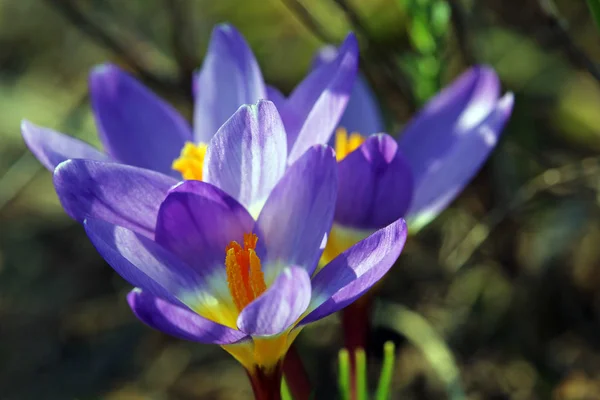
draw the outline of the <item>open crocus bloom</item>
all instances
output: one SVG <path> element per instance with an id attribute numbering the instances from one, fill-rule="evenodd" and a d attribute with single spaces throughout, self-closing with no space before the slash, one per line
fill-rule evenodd
<path id="1" fill-rule="evenodd" d="M 93 244 L 110 265 L 136 288 L 128 296 L 128 301 L 136 316 L 151 327 L 182 339 L 220 345 L 231 354 L 251 373 L 275 373 L 292 341 L 304 326 L 336 311 L 354 301 L 385 274 L 399 255 L 406 239 L 406 225 L 402 219 L 395 221 L 347 250 L 315 275 L 315 270 L 333 219 L 337 190 L 337 170 L 334 152 L 326 145 L 313 146 L 285 171 L 268 196 L 258 216 L 254 218 L 243 204 L 213 185 L 200 181 L 185 181 L 166 190 L 166 196 L 149 210 L 152 201 L 164 190 L 163 175 L 147 170 L 124 165 L 87 160 L 67 160 L 55 170 L 55 180 L 59 197 L 67 209 L 86 208 L 85 229 Z M 137 224 L 123 225 L 120 216 L 107 212 L 113 205 L 137 215 Z M 262 175 L 251 171 L 243 179 L 253 179 Z M 151 224 L 148 214 L 156 216 L 152 227 L 139 227 L 143 224 Z M 244 164 L 230 163 L 231 167 L 244 168 Z M 243 152 L 252 152 L 251 148 L 242 146 Z"/>
<path id="2" fill-rule="evenodd" d="M 47 169 L 52 170 L 62 161 L 75 158 L 117 162 L 153 170 L 178 179 L 202 179 L 193 166 L 202 164 L 206 145 L 217 131 L 240 106 L 269 98 L 276 102 L 280 95 L 265 85 L 260 69 L 252 52 L 241 35 L 230 25 L 219 25 L 213 31 L 203 66 L 194 77 L 194 128 L 173 108 L 128 74 L 114 65 L 108 64 L 93 68 L 89 79 L 92 108 L 104 153 L 84 142 L 47 128 L 37 126 L 27 121 L 22 122 L 22 133 L 26 144 Z M 313 133 L 315 127 L 329 135 L 336 127 L 346 106 L 357 71 L 358 51 L 356 40 L 350 33 L 332 63 L 312 71 L 298 86 L 287 105 L 295 110 L 288 122 L 290 134 L 287 140 L 291 163 L 312 145 L 327 142 Z"/>
<path id="3" fill-rule="evenodd" d="M 491 67 L 478 66 L 468 70 L 426 104 L 413 120 L 407 124 L 397 142 L 388 135 L 380 133 L 385 124 L 371 89 L 360 75 L 354 85 L 351 97 L 335 137 L 335 145 L 339 163 L 339 190 L 334 223 L 323 261 L 327 262 L 354 243 L 397 218 L 403 217 L 408 220 L 411 231 L 416 231 L 433 219 L 458 195 L 480 168 L 495 146 L 512 110 L 514 96 L 509 92 L 500 98 L 500 81 Z M 314 63 L 317 68 L 333 63 L 337 56 L 336 48 L 329 46 L 319 52 Z"/>
<path id="4" fill-rule="evenodd" d="M 203 175 L 203 180 L 228 193 L 256 216 L 259 214 L 270 192 L 281 178 L 286 168 L 287 153 L 286 134 L 280 117 L 273 103 L 262 99 L 257 104 L 241 106 L 223 125 L 211 139 L 205 150 L 202 162 L 194 166 L 195 171 Z M 89 216 L 111 220 L 117 224 L 134 230 L 149 237 L 153 237 L 158 207 L 171 187 L 177 184 L 178 180 L 158 172 L 117 163 L 103 163 L 103 168 L 97 168 L 95 164 L 85 164 L 86 168 L 77 170 L 78 163 L 66 168 L 55 169 L 54 180 L 55 188 L 65 210 L 71 217 L 80 222 Z M 94 184 L 99 180 L 104 180 L 107 173 L 112 170 L 121 172 L 119 179 L 104 181 L 103 185 Z M 123 201 L 124 190 L 131 201 Z"/>

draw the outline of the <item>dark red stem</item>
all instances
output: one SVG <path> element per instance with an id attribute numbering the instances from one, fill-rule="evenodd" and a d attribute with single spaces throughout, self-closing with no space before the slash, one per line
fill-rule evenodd
<path id="1" fill-rule="evenodd" d="M 283 366 L 284 373 L 287 384 L 294 400 L 309 400 L 311 392 L 311 387 L 309 379 L 299 354 L 294 344 L 292 345 L 288 351 Z"/>
<path id="2" fill-rule="evenodd" d="M 358 349 L 364 349 L 366 351 L 370 329 L 370 315 L 373 299 L 371 293 L 367 293 L 342 311 L 342 324 L 344 339 L 344 346 L 349 351 L 350 365 L 350 374 L 351 400 L 357 399 L 356 386 L 356 370 L 355 351 Z"/>
<path id="3" fill-rule="evenodd" d="M 280 362 L 275 368 L 263 369 L 265 368 L 256 368 L 252 371 L 247 371 L 256 400 L 281 400 L 282 367 Z"/>

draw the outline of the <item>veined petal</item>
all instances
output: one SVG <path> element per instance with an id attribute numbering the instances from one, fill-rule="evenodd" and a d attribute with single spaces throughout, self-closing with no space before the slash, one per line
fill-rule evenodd
<path id="1" fill-rule="evenodd" d="M 153 238 L 158 211 L 160 204 L 164 199 L 170 187 L 178 182 L 173 179 L 157 172 L 116 163 L 108 163 L 97 161 L 76 159 L 63 162 L 56 169 L 54 173 L 54 185 L 60 201 L 64 209 L 71 217 L 80 222 L 89 217 L 105 220 L 132 230 L 148 237 Z"/>
<path id="2" fill-rule="evenodd" d="M 341 225 L 359 229 L 377 229 L 385 226 L 403 216 L 410 204 L 413 192 L 413 184 L 412 173 L 404 158 L 400 153 L 396 142 L 392 137 L 386 134 L 378 134 L 369 137 L 359 148 L 351 153 L 338 164 L 339 188 L 334 220 Z"/>
<path id="3" fill-rule="evenodd" d="M 38 126 L 24 119 L 21 124 L 21 130 L 24 141 L 30 150 L 36 157 L 48 170 L 52 171 L 62 162 L 66 160 L 75 158 L 96 160 L 103 161 L 109 161 L 109 157 L 105 154 L 86 143 L 82 141 L 51 129 Z"/>
<path id="4" fill-rule="evenodd" d="M 226 265 L 227 248 L 231 241 L 244 244 L 244 234 L 252 232 L 255 222 L 243 206 L 230 196 L 214 186 L 201 181 L 186 181 L 172 189 L 160 208 L 156 230 L 156 241 L 174 253 L 203 276 L 204 288 L 185 294 L 182 300 L 196 312 L 202 316 L 234 329 L 239 313 L 229 287 Z M 256 252 L 261 261 L 264 253 L 264 244 L 259 236 Z"/>
<path id="5" fill-rule="evenodd" d="M 416 186 L 426 179 L 428 172 L 432 167 L 439 166 L 439 161 L 452 149 L 455 142 L 479 125 L 490 113 L 496 106 L 499 94 L 499 80 L 493 69 L 483 66 L 469 69 L 450 85 L 429 101 L 417 115 L 405 128 L 399 140 L 400 150 L 407 160 L 413 171 Z"/>
<path id="6" fill-rule="evenodd" d="M 100 138 L 107 152 L 116 160 L 124 163 L 157 171 L 176 177 L 178 173 L 172 170 L 171 164 L 178 156 L 185 142 L 192 139 L 191 127 L 177 111 L 128 74 L 112 64 L 104 64 L 93 69 L 89 79 L 92 106 Z"/>
<path id="7" fill-rule="evenodd" d="M 128 293 L 127 300 L 136 317 L 149 326 L 170 335 L 178 338 L 202 343 L 223 345 L 237 343 L 250 338 L 245 334 L 239 331 L 211 321 L 184 307 L 170 303 L 143 290 L 137 288 Z"/>
<path id="8" fill-rule="evenodd" d="M 410 229 L 417 229 L 430 221 L 449 204 L 479 170 L 497 143 L 502 130 L 511 114 L 513 103 L 513 93 L 508 93 L 500 100 L 492 111 L 479 125 L 452 137 L 452 143 L 447 144 L 448 148 L 446 152 L 437 159 L 431 159 L 427 169 L 416 184 L 412 202 L 407 217 L 411 222 Z"/>
<path id="9" fill-rule="evenodd" d="M 195 77 L 196 91 L 194 117 L 194 138 L 196 142 L 209 142 L 211 138 L 228 118 L 243 104 L 255 104 L 258 100 L 267 98 L 266 90 L 262 74 L 255 58 L 247 43 L 239 32 L 232 25 L 223 24 L 218 26 L 213 30 L 210 42 L 202 67 Z"/>
<path id="10" fill-rule="evenodd" d="M 384 132 L 384 121 L 376 98 L 366 79 L 362 74 L 358 74 L 356 81 L 352 89 L 351 95 L 339 125 L 344 128 L 349 132 L 356 132 L 368 135 L 370 134 Z M 328 64 L 334 61 L 339 51 L 334 46 L 328 45 L 320 49 L 313 60 L 313 70 L 321 66 L 321 65 Z"/>
<path id="11" fill-rule="evenodd" d="M 274 104 L 269 101 L 261 100 L 256 105 L 242 105 L 234 115 L 223 125 L 212 139 L 208 147 L 204 163 L 204 181 L 213 184 L 223 190 L 236 199 L 251 211 L 262 206 L 268 195 L 285 171 L 287 154 L 286 134 L 280 117 Z"/>
<path id="12" fill-rule="evenodd" d="M 296 265 L 306 269 L 310 276 L 313 272 L 322 251 L 321 246 L 324 237 L 331 228 L 335 206 L 337 187 L 337 167 L 333 150 L 325 145 L 311 147 L 297 162 L 290 167 L 271 193 L 257 220 L 257 227 L 262 236 L 268 259 L 263 265 L 266 281 L 270 282 L 281 270 L 282 266 Z"/>
<path id="13" fill-rule="evenodd" d="M 296 267 L 290 267 L 284 269 L 266 291 L 242 310 L 237 321 L 238 328 L 249 335 L 258 336 L 276 335 L 283 332 L 296 322 L 309 305 L 311 294 L 311 284 L 309 275 L 304 268 Z"/>
<path id="14" fill-rule="evenodd" d="M 243 244 L 243 234 L 252 232 L 254 221 L 245 208 L 230 196 L 221 190 L 207 183 L 200 181 L 185 181 L 173 188 L 169 193 L 160 208 L 156 226 L 156 242 L 175 254 L 182 260 L 204 274 L 211 275 L 216 267 L 225 273 L 224 265 L 227 247 L 232 240 Z"/>
<path id="15" fill-rule="evenodd" d="M 334 130 L 337 126 L 348 102 L 356 77 L 358 65 L 358 45 L 354 34 L 349 34 L 339 50 L 339 54 L 333 62 L 321 66 L 310 73 L 291 94 L 285 104 L 282 114 L 288 136 L 289 163 L 295 162 L 311 145 L 327 143 Z"/>
<path id="16" fill-rule="evenodd" d="M 385 275 L 392 266 L 400 254 L 406 240 L 407 232 L 405 220 L 400 219 L 377 231 L 370 236 L 351 247 L 323 268 L 312 280 L 312 298 L 308 309 L 310 313 L 300 321 L 301 325 L 316 321 L 345 307 L 357 299 Z"/>
<path id="17" fill-rule="evenodd" d="M 204 283 L 201 275 L 182 261 L 178 257 L 148 238 L 122 227 L 97 219 L 85 219 L 84 226 L 87 234 L 93 244 L 102 256 L 113 269 L 133 286 L 138 287 L 152 295 L 157 296 L 176 304 L 181 304 L 182 294 L 204 288 Z"/>

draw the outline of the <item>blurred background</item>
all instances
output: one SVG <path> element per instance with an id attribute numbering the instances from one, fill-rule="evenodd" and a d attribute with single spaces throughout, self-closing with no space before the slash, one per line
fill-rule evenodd
<path id="1" fill-rule="evenodd" d="M 350 29 L 357 33 L 362 51 L 361 68 L 380 99 L 391 133 L 396 133 L 428 98 L 471 64 L 486 63 L 497 69 L 505 88 L 516 94 L 515 110 L 498 148 L 474 181 L 446 212 L 411 239 L 380 291 L 368 370 L 373 383 L 378 379 L 383 341 L 395 340 L 398 354 L 393 382 L 393 399 L 536 399 L 577 400 L 600 399 L 600 68 L 600 36 L 584 0 L 259 0 L 0 0 L 0 400 L 55 399 L 174 399 L 246 399 L 252 395 L 243 369 L 220 348 L 178 341 L 144 326 L 134 318 L 123 299 L 130 287 L 98 256 L 81 228 L 64 214 L 52 189 L 51 176 L 25 148 L 18 124 L 24 118 L 98 144 L 87 95 L 87 74 L 94 65 L 109 61 L 128 69 L 187 116 L 191 116 L 190 74 L 201 64 L 212 27 L 219 22 L 231 22 L 244 34 L 257 56 L 267 81 L 288 94 L 308 70 L 314 52 L 326 43 L 338 44 Z M 320 399 L 336 398 L 337 353 L 341 339 L 336 315 L 304 330 L 297 342 Z"/>

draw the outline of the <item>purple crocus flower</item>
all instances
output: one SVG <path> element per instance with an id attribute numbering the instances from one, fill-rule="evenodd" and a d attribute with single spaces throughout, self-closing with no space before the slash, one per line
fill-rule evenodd
<path id="1" fill-rule="evenodd" d="M 98 251 L 115 270 L 136 288 L 128 294 L 128 302 L 136 316 L 151 327 L 182 339 L 220 345 L 231 354 L 252 374 L 280 374 L 281 363 L 291 343 L 304 326 L 337 311 L 357 299 L 386 273 L 402 250 L 407 232 L 404 220 L 398 219 L 350 248 L 315 274 L 326 237 L 331 228 L 336 205 L 338 172 L 333 150 L 325 145 L 313 145 L 287 169 L 286 132 L 275 107 L 271 102 L 261 101 L 257 105 L 241 107 L 218 131 L 208 146 L 206 160 L 206 181 L 189 180 L 170 187 L 172 179 L 155 171 L 116 163 L 77 159 L 62 162 L 54 172 L 55 186 L 62 204 L 71 215 L 83 216 L 86 232 Z M 251 209 L 254 199 L 262 199 L 264 192 L 267 198 L 255 218 Z M 222 190 L 207 181 L 218 183 Z M 221 157 L 229 154 L 227 162 Z"/>
<path id="2" fill-rule="evenodd" d="M 101 65 L 92 70 L 89 81 L 93 113 L 104 152 L 98 150 L 86 143 L 58 132 L 23 121 L 22 132 L 26 144 L 47 169 L 52 170 L 63 160 L 78 158 L 105 161 L 112 161 L 153 170 L 178 179 L 202 179 L 202 166 L 207 144 L 215 133 L 240 106 L 271 97 L 277 102 L 278 93 L 265 85 L 262 74 L 253 53 L 240 33 L 228 25 L 219 25 L 213 31 L 203 66 L 193 78 L 194 108 L 194 125 L 193 129 L 175 109 L 162 100 L 127 73 L 112 64 Z M 296 89 L 285 106 L 294 110 L 286 122 L 289 134 L 287 138 L 289 162 L 296 160 L 312 145 L 326 142 L 317 134 L 313 134 L 316 126 L 323 132 L 333 132 L 346 106 L 357 71 L 358 48 L 354 35 L 349 34 L 335 59 L 329 65 L 313 70 Z"/>
<path id="3" fill-rule="evenodd" d="M 454 199 L 475 175 L 497 143 L 502 130 L 512 112 L 513 96 L 510 92 L 500 98 L 500 81 L 491 67 L 478 66 L 468 70 L 426 104 L 413 120 L 406 125 L 398 141 L 383 133 L 384 121 L 374 96 L 363 77 L 359 76 L 353 87 L 351 97 L 336 133 L 335 142 L 339 173 L 339 189 L 334 224 L 324 257 L 326 263 L 342 251 L 379 228 L 400 217 L 406 218 L 411 231 L 416 231 L 429 222 Z M 338 54 L 334 47 L 328 46 L 319 52 L 314 63 L 315 68 L 333 64 Z"/>

